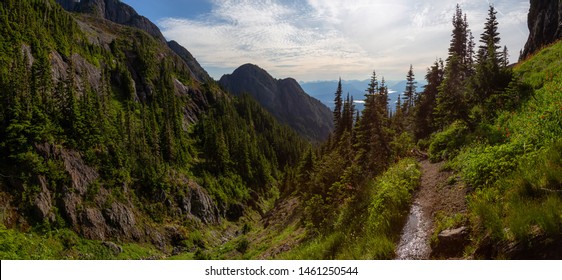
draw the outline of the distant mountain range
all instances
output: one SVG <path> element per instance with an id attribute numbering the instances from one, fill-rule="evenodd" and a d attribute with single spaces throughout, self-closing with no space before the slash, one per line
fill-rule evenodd
<path id="1" fill-rule="evenodd" d="M 236 95 L 247 93 L 253 97 L 266 109 L 282 123 L 287 124 L 301 135 L 315 142 L 326 140 L 333 128 L 333 124 L 332 111 L 320 101 L 308 95 L 301 87 L 297 81 L 292 78 L 280 79 L 275 79 L 263 69 L 254 64 L 245 64 L 236 69 L 232 74 L 225 75 L 220 79 L 219 83 L 223 88 Z"/>
<path id="2" fill-rule="evenodd" d="M 311 96 L 318 99 L 327 106 L 332 109 L 334 108 L 334 98 L 338 83 L 337 79 L 332 81 L 324 81 L 300 82 L 301 87 Z M 342 87 L 345 96 L 348 92 L 353 98 L 357 109 L 361 111 L 363 108 L 363 104 L 364 96 L 370 80 L 342 80 Z M 399 95 L 402 94 L 406 86 L 406 80 L 401 81 L 385 81 L 389 89 L 389 106 L 391 111 L 395 109 L 394 105 L 397 100 Z M 421 92 L 425 84 L 425 80 L 423 81 L 417 81 L 417 91 Z"/>

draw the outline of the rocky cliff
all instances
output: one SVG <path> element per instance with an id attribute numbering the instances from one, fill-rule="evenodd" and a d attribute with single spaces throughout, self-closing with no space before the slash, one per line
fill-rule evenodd
<path id="1" fill-rule="evenodd" d="M 528 25 L 530 33 L 526 44 L 522 54 L 521 58 L 525 58 L 539 50 L 543 47 L 554 42 L 562 37 L 562 2 L 558 0 L 531 0 L 530 10 L 528 16 Z"/>
<path id="2" fill-rule="evenodd" d="M 87 13 L 104 18 L 116 23 L 133 27 L 138 28 L 145 31 L 162 42 L 167 42 L 157 26 L 145 17 L 140 15 L 130 6 L 118 0 L 56 0 L 65 10 L 76 12 Z"/>
<path id="3" fill-rule="evenodd" d="M 333 127 L 331 110 L 316 99 L 306 94 L 297 81 L 291 78 L 283 79 L 279 80 L 274 78 L 262 68 L 252 64 L 246 64 L 236 69 L 231 75 L 224 75 L 219 82 L 222 87 L 236 95 L 247 93 L 253 97 L 274 116 L 281 122 L 290 126 L 302 136 L 313 141 L 321 141 L 327 139 Z"/>
<path id="4" fill-rule="evenodd" d="M 160 30 L 155 24 L 145 17 L 140 15 L 130 6 L 118 0 L 56 0 L 65 10 L 80 13 L 85 13 L 108 20 L 115 23 L 140 29 L 146 32 L 161 42 L 166 44 L 172 50 L 184 61 L 194 77 L 200 82 L 204 82 L 211 79 L 209 75 L 192 55 L 189 51 L 175 41 L 166 42 L 166 41 Z"/>
<path id="5" fill-rule="evenodd" d="M 188 50 L 175 41 L 172 40 L 167 43 L 170 48 L 184 60 L 189 67 L 193 74 L 199 81 L 204 82 L 212 78 L 209 75 Z"/>

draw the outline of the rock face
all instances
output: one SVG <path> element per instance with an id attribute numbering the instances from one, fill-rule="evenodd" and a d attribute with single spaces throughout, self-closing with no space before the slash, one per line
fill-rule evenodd
<path id="1" fill-rule="evenodd" d="M 220 85 L 233 94 L 240 95 L 244 93 L 248 93 L 253 97 L 267 110 L 282 123 L 287 124 L 304 137 L 313 141 L 321 141 L 327 139 L 333 127 L 331 110 L 318 100 L 311 97 L 305 93 L 296 80 L 290 78 L 279 80 L 275 79 L 263 69 L 253 64 L 246 64 L 236 69 L 231 75 L 225 75 L 219 80 Z"/>
<path id="2" fill-rule="evenodd" d="M 539 50 L 543 47 L 554 42 L 562 37 L 562 4 L 560 1 L 552 0 L 531 0 L 530 10 L 528 16 L 528 25 L 530 33 L 521 58 L 525 58 Z"/>
<path id="3" fill-rule="evenodd" d="M 200 82 L 204 82 L 212 78 L 209 75 L 201 66 L 191 53 L 177 42 L 172 40 L 167 43 L 170 48 L 185 61 L 192 73 Z"/>
<path id="4" fill-rule="evenodd" d="M 113 22 L 120 24 L 138 28 L 145 31 L 152 36 L 165 43 L 166 41 L 164 37 L 157 26 L 145 17 L 140 15 L 130 6 L 118 0 L 55 0 L 66 10 L 76 12 L 89 13 L 106 19 Z"/>

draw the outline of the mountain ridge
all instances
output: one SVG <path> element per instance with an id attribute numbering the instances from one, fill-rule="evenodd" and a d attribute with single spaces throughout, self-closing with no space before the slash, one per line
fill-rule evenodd
<path id="1" fill-rule="evenodd" d="M 292 78 L 278 79 L 273 77 L 265 70 L 254 64 L 247 63 L 234 70 L 232 74 L 223 75 L 219 81 L 220 85 L 233 94 L 238 96 L 247 93 L 254 98 L 280 121 L 288 125 L 294 129 L 300 134 L 311 140 L 318 142 L 327 139 L 333 127 L 332 120 L 332 113 L 329 108 L 316 99 L 307 94 L 296 80 Z"/>

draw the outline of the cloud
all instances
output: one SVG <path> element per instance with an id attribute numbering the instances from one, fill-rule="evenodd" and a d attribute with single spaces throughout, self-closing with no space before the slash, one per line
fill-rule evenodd
<path id="1" fill-rule="evenodd" d="M 299 80 L 332 80 L 340 76 L 345 79 L 367 79 L 373 69 L 390 79 L 403 79 L 411 63 L 415 66 L 417 77 L 423 77 L 425 69 L 438 57 L 445 57 L 450 38 L 452 17 L 457 1 L 461 5 L 477 38 L 482 29 L 487 11 L 487 1 L 431 0 L 420 1 L 408 0 L 383 1 L 361 0 L 354 1 L 338 0 L 309 0 L 305 2 L 293 0 L 212 0 L 213 7 L 210 13 L 193 18 L 164 18 L 158 22 L 167 38 L 176 40 L 189 49 L 205 68 L 216 78 L 247 62 L 258 64 L 276 77 L 293 77 Z M 528 8 L 528 0 L 499 0 L 494 4 L 502 14 L 498 15 L 503 42 L 514 48 L 521 48 L 526 38 L 526 15 Z"/>

